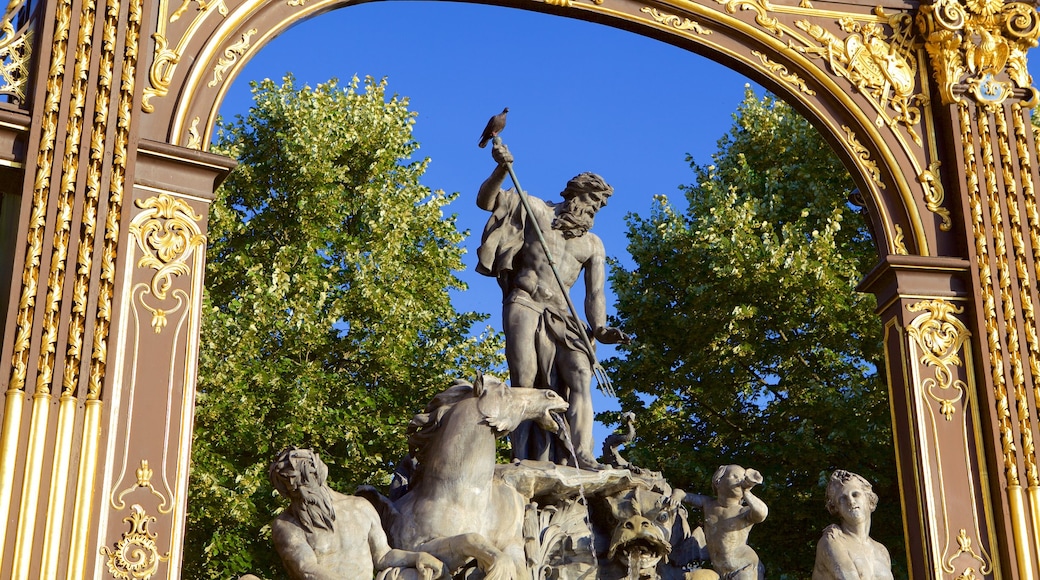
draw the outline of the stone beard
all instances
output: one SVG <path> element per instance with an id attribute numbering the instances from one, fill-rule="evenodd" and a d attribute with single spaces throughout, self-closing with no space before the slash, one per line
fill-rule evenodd
<path id="1" fill-rule="evenodd" d="M 336 517 L 330 488 L 325 485 L 328 471 L 327 466 L 316 456 L 303 456 L 295 449 L 288 449 L 271 466 L 271 478 L 278 491 L 290 499 L 289 509 L 305 531 L 311 532 L 317 529 L 332 531 Z"/>

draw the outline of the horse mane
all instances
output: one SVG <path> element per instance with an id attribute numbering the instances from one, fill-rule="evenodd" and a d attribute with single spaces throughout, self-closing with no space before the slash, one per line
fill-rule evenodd
<path id="1" fill-rule="evenodd" d="M 443 417 L 460 401 L 474 396 L 473 386 L 470 382 L 463 379 L 456 379 L 451 387 L 435 396 L 428 404 L 424 413 L 416 414 L 409 424 L 406 431 L 408 438 L 409 452 L 418 462 L 421 469 L 427 444 L 440 428 Z"/>

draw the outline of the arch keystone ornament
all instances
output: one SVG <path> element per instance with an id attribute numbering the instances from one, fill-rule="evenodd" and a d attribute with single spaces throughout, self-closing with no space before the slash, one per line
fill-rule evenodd
<path id="1" fill-rule="evenodd" d="M 0 232 L 0 293 L 7 299 L 0 320 L 0 388 L 4 393 L 0 426 L 0 578 L 178 578 L 181 568 L 208 205 L 235 161 L 205 152 L 223 96 L 248 58 L 293 23 L 354 3 L 350 0 L 41 0 L 9 3 L 0 23 L 0 121 L 0 206 L 6 219 Z M 859 288 L 875 294 L 885 334 L 886 364 L 910 574 L 914 578 L 1040 578 L 1040 472 L 1035 441 L 1040 435 L 1040 330 L 1037 325 L 1040 230 L 1037 145 L 1028 115 L 1040 100 L 1026 69 L 1026 51 L 1040 39 L 1040 21 L 1032 4 L 994 0 L 897 1 L 629 0 L 488 1 L 586 20 L 657 38 L 737 68 L 797 107 L 827 138 L 856 179 L 878 247 L 878 263 Z"/>

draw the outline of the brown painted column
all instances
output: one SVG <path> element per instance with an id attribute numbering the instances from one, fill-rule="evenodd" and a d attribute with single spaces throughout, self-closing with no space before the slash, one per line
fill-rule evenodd
<path id="1" fill-rule="evenodd" d="M 982 439 L 986 431 L 981 423 L 976 358 L 972 347 L 980 335 L 973 331 L 972 300 L 968 262 L 961 259 L 891 255 L 865 279 L 860 289 L 876 294 L 885 330 L 886 372 L 888 380 L 909 568 L 914 578 L 1002 578 L 999 542 L 994 532 L 994 509 L 991 504 Z"/>

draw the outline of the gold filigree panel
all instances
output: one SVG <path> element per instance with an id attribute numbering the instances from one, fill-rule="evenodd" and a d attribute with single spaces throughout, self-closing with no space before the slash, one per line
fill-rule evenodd
<path id="1" fill-rule="evenodd" d="M 185 297 L 175 291 L 176 304 L 171 307 L 149 304 L 144 296 L 150 295 L 160 302 L 167 300 L 173 277 L 191 273 L 188 260 L 205 247 L 205 238 L 197 222 L 203 218 L 197 214 L 184 202 L 168 194 L 161 194 L 156 197 L 137 201 L 138 207 L 147 210 L 136 217 L 130 227 L 130 235 L 142 254 L 136 267 L 155 270 L 148 288 L 143 290 L 137 298 L 140 304 L 152 314 L 151 325 L 155 333 L 161 333 L 167 324 L 167 314 L 175 312 L 183 306 Z"/>
<path id="2" fill-rule="evenodd" d="M 991 545 L 984 531 L 991 526 L 989 508 L 984 498 L 985 489 L 978 480 L 980 451 L 978 444 L 979 417 L 970 381 L 973 374 L 970 344 L 971 333 L 958 316 L 964 309 L 946 300 L 933 299 L 906 305 L 907 312 L 918 313 L 905 329 L 909 340 L 906 363 L 912 367 L 912 396 L 923 478 L 922 498 L 927 506 L 926 513 L 934 514 L 936 549 L 934 566 L 946 576 L 969 578 L 975 574 L 988 575 L 993 572 L 993 562 L 986 547 Z"/>

